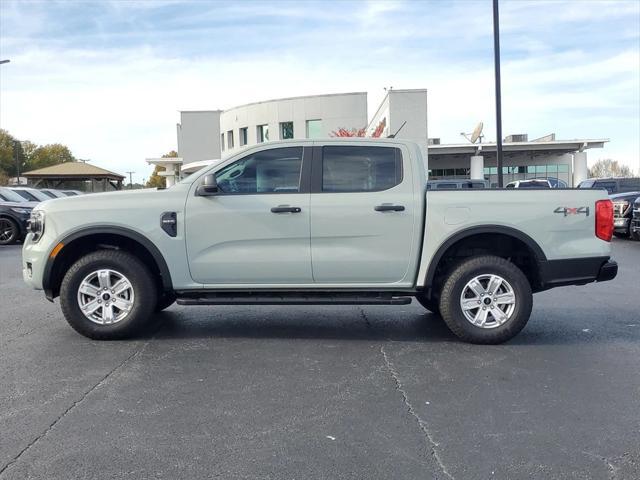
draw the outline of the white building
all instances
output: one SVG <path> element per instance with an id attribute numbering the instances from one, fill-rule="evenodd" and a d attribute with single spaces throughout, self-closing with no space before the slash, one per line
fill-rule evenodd
<path id="1" fill-rule="evenodd" d="M 248 146 L 272 140 L 310 138 L 325 138 L 359 131 L 369 137 L 386 137 L 396 133 L 398 138 L 409 139 L 418 143 L 429 156 L 429 179 L 472 178 L 484 177 L 493 184 L 497 184 L 496 143 L 440 144 L 439 139 L 429 139 L 427 124 L 427 89 L 407 90 L 390 90 L 369 121 L 367 109 L 367 96 L 365 92 L 319 95 L 271 100 L 243 105 L 226 110 L 200 111 L 182 111 L 177 129 L 179 159 L 173 159 L 167 170 L 192 171 L 204 161 L 224 158 Z M 506 136 L 503 146 L 503 172 L 505 184 L 513 180 L 544 177 L 556 178 L 571 187 L 588 177 L 586 149 L 602 148 L 609 139 L 590 139 L 556 140 L 555 133 L 530 141 L 527 134 Z M 168 184 L 172 183 L 172 173 L 167 171 Z M 148 163 L 159 164 L 158 159 L 148 159 Z M 164 167 L 168 159 L 162 159 Z"/>

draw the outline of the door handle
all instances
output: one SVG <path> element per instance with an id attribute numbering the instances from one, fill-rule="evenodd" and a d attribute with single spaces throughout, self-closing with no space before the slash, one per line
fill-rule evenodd
<path id="1" fill-rule="evenodd" d="M 404 211 L 405 207 L 401 205 L 383 204 L 374 207 L 374 210 L 379 212 L 392 211 Z"/>
<path id="2" fill-rule="evenodd" d="M 274 213 L 300 213 L 302 208 L 298 207 L 293 207 L 285 205 L 279 205 L 281 206 L 273 207 L 271 208 L 271 212 Z"/>

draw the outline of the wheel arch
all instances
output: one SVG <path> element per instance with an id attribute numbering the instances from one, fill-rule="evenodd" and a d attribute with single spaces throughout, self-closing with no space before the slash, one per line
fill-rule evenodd
<path id="1" fill-rule="evenodd" d="M 48 299 L 52 300 L 58 295 L 61 282 L 65 272 L 78 258 L 92 251 L 111 248 L 129 251 L 137 255 L 150 269 L 156 278 L 158 288 L 162 291 L 172 291 L 173 287 L 169 269 L 162 254 L 156 245 L 142 234 L 127 228 L 114 226 L 105 226 L 103 227 L 90 227 L 76 231 L 62 238 L 49 252 L 43 274 L 43 288 Z M 58 249 L 59 244 L 64 245 Z"/>
<path id="2" fill-rule="evenodd" d="M 521 247 L 530 255 L 533 262 L 532 271 L 526 273 L 533 289 L 537 289 L 539 282 L 539 265 L 546 260 L 546 256 L 538 243 L 525 233 L 514 228 L 500 225 L 468 227 L 453 234 L 444 241 L 431 259 L 424 281 L 424 289 L 431 295 L 437 276 L 439 268 L 443 268 L 443 262 L 451 254 L 464 245 L 472 245 L 474 239 L 479 240 L 485 253 L 494 253 L 507 250 L 500 245 L 494 244 L 493 248 L 485 246 L 487 240 L 510 239 L 510 247 L 516 246 Z"/>

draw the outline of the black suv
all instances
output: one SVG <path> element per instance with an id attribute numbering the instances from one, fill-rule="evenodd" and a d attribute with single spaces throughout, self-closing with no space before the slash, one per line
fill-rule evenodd
<path id="1" fill-rule="evenodd" d="M 631 234 L 632 238 L 636 240 L 640 240 L 640 196 L 635 201 L 633 205 L 633 209 L 631 227 Z"/>
<path id="2" fill-rule="evenodd" d="M 633 208 L 634 201 L 640 197 L 640 191 L 635 191 L 610 195 L 609 197 L 613 203 L 614 221 L 614 236 L 626 238 L 631 235 L 631 228 Z"/>
<path id="3" fill-rule="evenodd" d="M 21 203 L 0 201 L 0 245 L 9 245 L 23 240 L 26 234 L 26 225 L 32 210 L 32 206 L 25 205 L 26 202 Z"/>
<path id="4" fill-rule="evenodd" d="M 607 190 L 608 194 L 612 194 L 636 191 L 640 190 L 640 177 L 630 178 L 614 177 L 616 178 L 595 178 L 584 180 L 578 184 L 577 188 L 602 189 Z"/>

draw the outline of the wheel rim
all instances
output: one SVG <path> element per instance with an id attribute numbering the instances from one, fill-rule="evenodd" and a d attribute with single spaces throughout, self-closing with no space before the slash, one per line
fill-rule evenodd
<path id="1" fill-rule="evenodd" d="M 14 234 L 14 228 L 12 222 L 6 219 L 0 219 L 0 242 L 6 242 L 11 240 Z"/>
<path id="2" fill-rule="evenodd" d="M 514 290 L 504 278 L 493 274 L 483 274 L 475 277 L 468 282 L 463 289 L 460 298 L 460 306 L 465 317 L 469 322 L 478 327 L 488 329 L 499 327 L 508 321 L 512 316 L 516 307 L 516 298 Z"/>
<path id="3" fill-rule="evenodd" d="M 114 324 L 120 322 L 125 319 L 133 307 L 135 298 L 132 284 L 122 273 L 108 269 L 102 269 L 93 272 L 86 276 L 80 284 L 77 296 L 79 307 L 86 318 L 93 322 L 101 325 Z"/>

